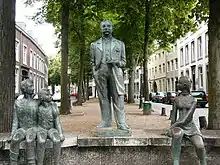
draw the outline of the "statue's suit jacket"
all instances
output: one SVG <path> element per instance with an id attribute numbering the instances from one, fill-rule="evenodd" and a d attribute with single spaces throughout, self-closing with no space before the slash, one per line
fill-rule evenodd
<path id="1" fill-rule="evenodd" d="M 114 38 L 112 38 L 111 42 L 111 52 L 110 52 L 112 60 L 110 61 L 114 62 L 118 62 L 119 63 L 119 67 L 116 66 L 112 67 L 112 72 L 114 77 L 114 81 L 116 84 L 116 88 L 119 95 L 124 95 L 124 81 L 122 68 L 125 67 L 126 61 L 125 50 L 125 46 L 123 42 Z M 92 59 L 93 73 L 94 75 L 98 73 L 99 68 L 100 69 L 103 59 L 103 49 L 102 38 L 100 38 L 100 39 L 92 43 L 91 44 L 90 48 Z"/>

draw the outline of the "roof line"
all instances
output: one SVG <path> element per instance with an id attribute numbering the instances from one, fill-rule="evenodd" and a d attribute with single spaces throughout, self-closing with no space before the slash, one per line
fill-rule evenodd
<path id="1" fill-rule="evenodd" d="M 40 45 L 36 42 L 34 38 L 30 35 L 16 23 L 15 25 L 16 29 L 20 31 L 28 38 L 34 43 L 37 48 L 41 51 L 43 55 L 47 57 L 46 53 L 45 52 Z"/>

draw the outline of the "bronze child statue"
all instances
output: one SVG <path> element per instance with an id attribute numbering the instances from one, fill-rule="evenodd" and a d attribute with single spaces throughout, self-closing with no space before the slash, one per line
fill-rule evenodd
<path id="1" fill-rule="evenodd" d="M 196 152 L 199 159 L 201 165 L 205 165 L 207 164 L 206 159 L 206 152 L 201 132 L 195 124 L 193 120 L 193 115 L 197 106 L 197 102 L 195 98 L 194 97 L 190 95 L 190 91 L 191 83 L 187 76 L 183 76 L 179 78 L 178 87 L 181 92 L 175 99 L 173 105 L 173 111 L 171 120 L 171 124 L 170 131 L 172 138 L 172 157 L 173 165 L 179 165 L 180 159 L 181 148 L 181 144 L 182 138 L 185 138 L 189 139 L 196 148 Z M 179 113 L 179 117 L 177 120 L 177 113 Z"/>
<path id="2" fill-rule="evenodd" d="M 46 146 L 46 142 L 48 138 L 49 139 L 52 140 L 53 144 L 53 160 L 55 165 L 59 164 L 60 153 L 61 149 L 61 142 L 65 140 L 63 133 L 60 121 L 59 114 L 59 110 L 57 106 L 53 101 L 52 103 L 52 98 L 49 89 L 43 88 L 45 89 L 41 89 L 38 95 L 40 102 L 38 114 L 38 122 L 39 130 L 37 134 L 37 141 L 38 139 L 37 146 L 37 157 L 38 165 L 43 165 L 44 155 Z"/>
<path id="3" fill-rule="evenodd" d="M 13 113 L 13 117 L 12 130 L 11 135 L 9 139 L 11 141 L 10 148 L 10 165 L 17 165 L 18 161 L 19 151 L 19 146 L 21 141 L 26 140 L 27 150 L 27 164 L 30 165 L 34 165 L 36 164 L 35 155 L 36 155 L 35 150 L 36 146 L 35 144 L 37 129 L 37 118 L 38 104 L 37 100 L 34 100 L 33 97 L 34 91 L 33 82 L 31 79 L 27 79 L 21 82 L 21 90 L 24 96 L 22 99 L 19 99 L 15 101 Z"/>

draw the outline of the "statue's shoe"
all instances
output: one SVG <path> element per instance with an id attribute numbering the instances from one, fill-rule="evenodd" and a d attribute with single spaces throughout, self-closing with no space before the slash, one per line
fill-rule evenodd
<path id="1" fill-rule="evenodd" d="M 109 123 L 101 123 L 96 127 L 99 128 L 106 128 L 111 127 L 111 124 Z"/>
<path id="2" fill-rule="evenodd" d="M 125 125 L 121 125 L 117 127 L 118 129 L 123 130 L 129 131 L 130 129 L 126 124 Z"/>

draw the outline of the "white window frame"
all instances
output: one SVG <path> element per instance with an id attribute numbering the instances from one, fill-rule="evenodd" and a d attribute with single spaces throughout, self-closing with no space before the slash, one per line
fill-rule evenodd
<path id="1" fill-rule="evenodd" d="M 33 67 L 33 55 L 34 53 L 32 49 L 30 49 L 30 67 Z"/>
<path id="2" fill-rule="evenodd" d="M 26 44 L 23 44 L 23 64 L 27 65 L 27 56 L 28 48 Z M 26 52 L 25 50 L 26 47 Z"/>
<path id="3" fill-rule="evenodd" d="M 19 68 L 17 65 L 15 68 L 15 92 L 18 93 L 19 93 Z"/>
<path id="4" fill-rule="evenodd" d="M 15 46 L 15 51 L 16 57 L 16 61 L 19 62 L 20 58 L 19 54 L 20 56 L 19 52 L 20 54 L 20 48 L 19 50 L 20 46 L 20 42 L 16 37 Z M 18 43 L 18 44 L 17 45 L 17 43 Z"/>
<path id="5" fill-rule="evenodd" d="M 184 64 L 184 57 L 183 48 L 181 48 L 180 51 L 180 65 L 183 66 Z"/>
<path id="6" fill-rule="evenodd" d="M 200 59 L 202 58 L 202 38 L 200 35 L 197 39 L 197 51 L 198 57 L 197 55 L 198 59 Z"/>
<path id="7" fill-rule="evenodd" d="M 185 47 L 185 60 L 186 64 L 189 64 L 189 48 L 188 43 Z"/>
<path id="8" fill-rule="evenodd" d="M 204 84 L 203 79 L 204 81 L 203 74 L 203 67 L 201 66 L 199 66 L 198 69 L 199 83 L 199 87 L 202 88 L 203 88 Z"/>
<path id="9" fill-rule="evenodd" d="M 208 32 L 206 32 L 205 35 L 205 55 L 207 58 L 208 54 L 208 45 L 209 39 Z"/>
<path id="10" fill-rule="evenodd" d="M 192 41 L 191 44 L 191 62 L 194 62 L 196 58 L 195 55 L 195 41 Z"/>

